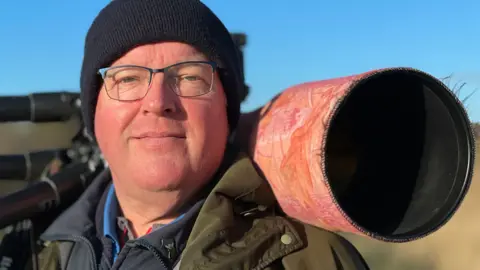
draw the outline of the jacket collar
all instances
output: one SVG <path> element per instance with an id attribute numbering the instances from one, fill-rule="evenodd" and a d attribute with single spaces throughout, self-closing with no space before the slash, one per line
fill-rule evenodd
<path id="1" fill-rule="evenodd" d="M 103 197 L 105 191 L 111 180 L 111 175 L 109 169 L 107 168 L 98 175 L 92 182 L 85 191 L 75 203 L 61 214 L 44 232 L 40 238 L 47 240 L 64 236 L 93 236 L 96 230 L 95 222 L 98 206 Z"/>
<path id="2" fill-rule="evenodd" d="M 267 181 L 262 178 L 248 156 L 244 154 L 238 154 L 234 162 L 226 162 L 228 169 L 219 171 L 220 177 L 216 177 L 205 190 L 208 194 L 204 204 L 199 213 L 187 242 L 187 245 L 182 255 L 181 270 L 200 269 L 261 269 L 266 265 L 286 255 L 302 248 L 305 244 L 293 224 L 279 213 L 279 208 L 274 194 Z M 112 179 L 108 168 L 98 176 L 81 196 L 79 200 L 61 215 L 57 219 L 42 235 L 42 240 L 51 240 L 60 239 L 67 236 L 83 236 L 91 240 L 97 236 L 95 223 L 98 205 L 105 196 L 105 192 Z"/>
<path id="3" fill-rule="evenodd" d="M 303 247 L 305 244 L 293 224 L 277 212 L 279 208 L 274 194 L 268 183 L 259 174 L 255 166 L 247 155 L 240 154 L 237 159 L 213 188 L 199 214 L 191 233 L 182 257 L 180 269 L 259 269 L 284 256 Z"/>

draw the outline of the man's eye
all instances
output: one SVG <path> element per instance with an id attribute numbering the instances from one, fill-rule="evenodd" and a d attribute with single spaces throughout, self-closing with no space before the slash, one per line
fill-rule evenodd
<path id="1" fill-rule="evenodd" d="M 129 83 L 138 81 L 138 78 L 136 77 L 122 77 L 124 78 L 119 78 L 117 81 L 117 83 Z"/>
<path id="2" fill-rule="evenodd" d="M 184 76 L 179 77 L 183 80 L 189 81 L 193 81 L 200 80 L 201 78 L 197 76 L 191 75 L 188 75 Z"/>

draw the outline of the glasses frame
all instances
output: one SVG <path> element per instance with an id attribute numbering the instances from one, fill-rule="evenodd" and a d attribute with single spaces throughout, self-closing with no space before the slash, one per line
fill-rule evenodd
<path id="1" fill-rule="evenodd" d="M 104 86 L 107 94 L 110 98 L 119 101 L 134 101 L 143 99 L 148 93 L 151 87 L 152 80 L 154 75 L 158 73 L 166 73 L 169 69 L 180 65 L 187 64 L 209 64 L 212 68 L 212 81 L 209 90 L 204 93 L 198 95 L 192 96 L 183 96 L 178 94 L 177 92 L 173 91 L 177 96 L 182 97 L 195 97 L 202 96 L 211 92 L 213 88 L 213 77 L 218 67 L 217 63 L 212 61 L 183 61 L 185 62 L 180 62 L 161 68 L 155 69 L 142 66 L 134 65 L 122 65 L 103 68 L 99 69 L 97 73 L 101 76 L 104 82 Z M 129 67 L 136 68 L 140 68 L 149 71 L 149 80 L 146 92 L 143 96 L 136 99 L 128 100 L 124 100 L 111 97 L 108 93 L 108 89 L 106 89 L 105 79 L 106 73 L 110 70 L 120 68 L 127 68 Z"/>

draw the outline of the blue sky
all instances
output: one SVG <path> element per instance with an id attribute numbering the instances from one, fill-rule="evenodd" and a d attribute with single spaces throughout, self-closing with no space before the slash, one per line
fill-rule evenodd
<path id="1" fill-rule="evenodd" d="M 220 17 L 231 31 L 241 31 L 249 34 L 245 58 L 247 83 L 252 87 L 252 93 L 242 109 L 250 110 L 264 103 L 280 91 L 294 84 L 310 81 L 344 76 L 383 67 L 404 66 L 415 67 L 438 77 L 454 74 L 454 81 L 465 81 L 470 86 L 464 90 L 464 96 L 474 89 L 480 87 L 480 1 L 468 0 L 419 0 L 387 1 L 375 0 L 353 1 L 316 1 L 298 0 L 294 1 L 252 0 L 204 0 L 206 4 Z M 84 38 L 90 24 L 101 8 L 109 2 L 105 0 L 47 0 L 41 1 L 26 0 L 22 1 L 4 1 L 0 9 L 0 71 L 3 76 L 0 82 L 0 95 L 22 95 L 32 92 L 69 90 L 78 92 L 80 67 L 82 59 Z M 480 121 L 480 91 L 468 101 L 469 116 L 475 121 Z"/>

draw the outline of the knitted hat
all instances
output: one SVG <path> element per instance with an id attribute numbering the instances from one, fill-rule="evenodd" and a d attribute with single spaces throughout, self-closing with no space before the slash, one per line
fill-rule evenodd
<path id="1" fill-rule="evenodd" d="M 228 119 L 231 133 L 235 129 L 240 113 L 240 98 L 244 89 L 243 71 L 238 49 L 234 43 L 230 34 L 224 25 L 210 9 L 198 0 L 116 0 L 109 3 L 96 17 L 87 34 L 85 43 L 83 63 L 81 73 L 81 98 L 83 119 L 88 132 L 95 138 L 94 131 L 94 118 L 98 95 L 102 84 L 101 76 L 96 72 L 101 68 L 107 67 L 136 46 L 163 41 L 176 41 L 190 44 L 206 55 L 209 59 L 217 63 L 220 77 L 226 95 Z"/>

